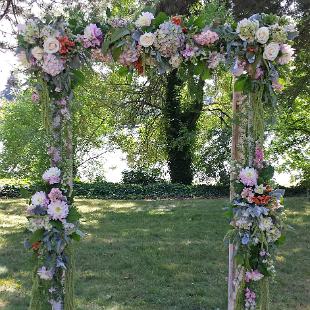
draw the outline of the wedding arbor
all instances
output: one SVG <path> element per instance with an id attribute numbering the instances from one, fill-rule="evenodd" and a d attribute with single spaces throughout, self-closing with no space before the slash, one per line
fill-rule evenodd
<path id="1" fill-rule="evenodd" d="M 273 189 L 270 182 L 273 175 L 273 169 L 264 159 L 263 147 L 265 139 L 264 132 L 265 115 L 270 114 L 278 92 L 283 89 L 283 81 L 277 68 L 281 66 L 284 73 L 295 51 L 289 45 L 297 34 L 293 21 L 287 17 L 262 14 L 257 14 L 240 21 L 236 25 L 212 23 L 207 25 L 204 13 L 197 17 L 168 16 L 164 13 L 156 14 L 145 10 L 132 22 L 121 19 L 109 19 L 104 23 L 91 23 L 81 28 L 80 23 L 71 19 L 67 22 L 63 17 L 47 17 L 42 20 L 34 17 L 19 26 L 18 45 L 18 56 L 27 69 L 35 87 L 32 100 L 41 104 L 44 125 L 50 138 L 47 148 L 51 164 L 42 177 L 46 185 L 32 196 L 27 212 L 30 235 L 25 245 L 35 253 L 37 264 L 34 273 L 34 281 L 30 309 L 74 309 L 73 284 L 73 264 L 72 243 L 79 240 L 83 235 L 79 228 L 79 214 L 73 203 L 72 154 L 72 132 L 71 117 L 74 89 L 84 76 L 78 70 L 91 60 L 121 66 L 124 73 L 153 74 L 163 74 L 173 71 L 177 74 L 189 69 L 198 81 L 205 81 L 215 69 L 231 70 L 234 78 L 233 111 L 234 115 L 232 145 L 231 198 L 232 204 L 230 215 L 232 229 L 226 235 L 230 242 L 229 255 L 228 309 L 268 309 L 268 279 L 274 275 L 274 250 L 284 239 L 282 191 Z"/>

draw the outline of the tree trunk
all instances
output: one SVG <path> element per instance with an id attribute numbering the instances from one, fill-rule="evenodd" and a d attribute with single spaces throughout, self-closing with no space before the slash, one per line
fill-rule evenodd
<path id="1" fill-rule="evenodd" d="M 165 124 L 166 146 L 168 157 L 168 163 L 171 180 L 172 183 L 191 184 L 193 180 L 193 170 L 192 166 L 193 158 L 193 147 L 195 142 L 197 123 L 202 110 L 203 102 L 203 82 L 201 79 L 196 85 L 193 79 L 189 76 L 189 89 L 195 87 L 195 93 L 193 101 L 185 111 L 182 112 L 180 92 L 185 82 L 178 79 L 177 70 L 174 70 L 167 75 L 167 88 L 166 101 L 163 110 Z"/>

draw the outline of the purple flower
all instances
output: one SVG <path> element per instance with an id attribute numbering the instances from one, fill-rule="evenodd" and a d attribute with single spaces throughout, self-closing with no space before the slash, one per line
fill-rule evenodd
<path id="1" fill-rule="evenodd" d="M 60 150 L 58 148 L 51 146 L 48 150 L 48 155 L 50 155 L 52 159 L 53 163 L 56 163 L 60 161 L 61 159 Z"/>
<path id="2" fill-rule="evenodd" d="M 247 245 L 248 244 L 250 239 L 249 234 L 244 234 L 242 238 L 241 242 L 243 245 Z"/>
<path id="3" fill-rule="evenodd" d="M 190 46 L 187 44 L 186 43 L 186 48 L 181 53 L 183 57 L 187 59 L 195 56 L 196 52 L 200 49 L 198 47 L 194 47 Z"/>
<path id="4" fill-rule="evenodd" d="M 103 40 L 103 36 L 102 32 L 100 28 L 98 28 L 96 24 L 89 24 L 84 30 L 84 35 L 79 35 L 78 38 L 81 42 L 82 41 L 84 48 L 97 47 L 99 47 L 101 44 Z"/>

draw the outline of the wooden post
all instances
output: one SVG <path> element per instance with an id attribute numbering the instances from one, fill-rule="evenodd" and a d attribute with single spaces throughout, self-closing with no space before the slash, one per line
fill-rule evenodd
<path id="1" fill-rule="evenodd" d="M 244 140 L 245 132 L 244 123 L 245 122 L 241 123 L 241 116 L 244 112 L 244 107 L 242 104 L 246 97 L 242 93 L 233 91 L 232 109 L 233 113 L 232 138 L 231 152 L 231 156 L 232 166 L 230 176 L 230 200 L 232 201 L 235 195 L 234 181 L 236 180 L 239 169 L 236 169 L 236 164 L 244 165 Z M 236 279 L 236 268 L 234 260 L 235 252 L 235 247 L 233 244 L 229 244 L 229 260 L 228 264 L 229 268 L 228 281 L 228 310 L 235 310 L 236 297 L 238 286 Z"/>

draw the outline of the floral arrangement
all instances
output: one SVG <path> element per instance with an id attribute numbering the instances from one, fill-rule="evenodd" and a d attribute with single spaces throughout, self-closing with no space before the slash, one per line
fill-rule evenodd
<path id="1" fill-rule="evenodd" d="M 237 192 L 232 202 L 232 217 L 231 224 L 234 228 L 229 233 L 230 238 L 236 246 L 237 250 L 235 259 L 238 266 L 239 276 L 235 279 L 239 292 L 237 296 L 237 309 L 260 309 L 261 305 L 267 303 L 268 289 L 268 284 L 267 279 L 275 275 L 275 269 L 273 259 L 273 254 L 277 247 L 284 239 L 284 213 L 283 200 L 284 190 L 273 190 L 270 184 L 270 180 L 273 175 L 273 168 L 264 161 L 262 149 L 257 146 L 255 152 L 254 167 L 249 167 L 241 168 L 235 186 Z"/>
<path id="2" fill-rule="evenodd" d="M 257 14 L 242 20 L 235 26 L 204 22 L 203 15 L 193 18 L 178 16 L 169 17 L 164 13 L 160 13 L 156 16 L 150 12 L 143 12 L 132 22 L 122 19 L 110 19 L 104 24 L 85 24 L 80 28 L 62 18 L 28 19 L 24 25 L 19 25 L 18 46 L 17 54 L 20 61 L 35 80 L 32 101 L 41 104 L 45 122 L 45 126 L 51 137 L 47 147 L 51 165 L 43 175 L 46 186 L 33 195 L 27 211 L 30 235 L 25 245 L 37 254 L 39 265 L 36 273 L 38 278 L 49 283 L 49 299 L 53 309 L 63 309 L 66 297 L 64 283 L 69 270 L 69 258 L 67 251 L 72 240 L 79 240 L 83 233 L 79 229 L 79 214 L 73 203 L 71 106 L 74 88 L 83 77 L 78 69 L 89 59 L 102 62 L 116 63 L 124 67 L 126 72 L 136 71 L 142 75 L 148 70 L 155 70 L 161 74 L 182 67 L 191 67 L 193 74 L 207 80 L 211 71 L 217 69 L 222 64 L 228 66 L 236 78 L 235 90 L 256 94 L 254 109 L 253 128 L 260 128 L 252 138 L 262 144 L 262 127 L 258 120 L 262 121 L 262 103 L 274 102 L 276 93 L 283 89 L 283 80 L 279 77 L 278 66 L 286 65 L 292 60 L 294 51 L 290 44 L 297 34 L 295 25 L 289 18 L 263 14 Z M 271 168 L 264 162 L 262 149 L 257 147 L 252 167 L 241 168 L 236 185 L 241 185 L 233 202 L 233 218 L 231 222 L 234 228 L 231 235 L 238 249 L 237 260 L 241 270 L 240 286 L 242 294 L 238 297 L 244 309 L 255 309 L 259 295 L 256 284 L 273 275 L 274 269 L 271 253 L 282 239 L 283 223 L 282 191 L 277 190 L 273 191 L 269 182 L 272 177 Z"/>
<path id="3" fill-rule="evenodd" d="M 224 26 L 223 31 L 228 38 L 227 55 L 228 60 L 231 64 L 231 70 L 236 79 L 235 89 L 238 91 L 244 91 L 260 90 L 260 100 L 264 102 L 275 102 L 277 93 L 283 91 L 285 80 L 280 77 L 278 66 L 287 65 L 293 58 L 294 50 L 291 46 L 295 37 L 298 35 L 294 21 L 287 16 L 281 17 L 269 14 L 256 14 L 247 19 L 246 18 L 238 22 L 236 29 L 229 25 Z"/>

